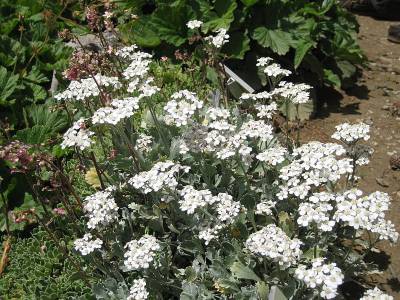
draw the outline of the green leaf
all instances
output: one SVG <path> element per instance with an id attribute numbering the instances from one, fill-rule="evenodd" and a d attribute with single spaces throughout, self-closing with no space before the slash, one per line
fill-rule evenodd
<path id="1" fill-rule="evenodd" d="M 341 84 L 341 81 L 338 75 L 334 73 L 333 72 L 333 71 L 328 69 L 324 69 L 324 80 L 329 84 L 338 88 L 340 88 Z"/>
<path id="2" fill-rule="evenodd" d="M 297 45 L 295 54 L 294 63 L 294 68 L 297 69 L 299 65 L 300 65 L 304 58 L 307 53 L 313 45 L 314 44 L 310 41 L 302 41 Z"/>
<path id="3" fill-rule="evenodd" d="M 258 296 L 260 300 L 266 300 L 268 299 L 269 289 L 268 285 L 263 281 L 258 281 L 256 285 L 257 291 Z"/>
<path id="4" fill-rule="evenodd" d="M 272 286 L 270 292 L 268 300 L 287 300 L 286 296 L 283 293 L 277 286 Z"/>
<path id="5" fill-rule="evenodd" d="M 230 40 L 228 44 L 224 45 L 222 52 L 226 53 L 231 58 L 243 59 L 246 52 L 250 50 L 250 40 L 248 36 L 247 35 L 247 29 L 244 33 L 242 32 L 235 32 L 230 34 Z"/>
<path id="6" fill-rule="evenodd" d="M 9 75 L 7 71 L 7 69 L 2 66 L 0 66 L 0 105 L 6 105 L 7 101 L 7 100 L 13 93 L 17 87 L 18 83 L 18 80 L 19 76 L 17 75 Z"/>
<path id="7" fill-rule="evenodd" d="M 239 279 L 246 279 L 251 280 L 260 281 L 260 278 L 256 275 L 254 271 L 247 266 L 242 263 L 238 261 L 235 261 L 230 268 L 230 269 L 233 274 L 233 276 Z"/>
<path id="8" fill-rule="evenodd" d="M 273 30 L 268 29 L 265 27 L 259 27 L 254 30 L 252 37 L 262 46 L 270 48 L 274 52 L 280 55 L 285 55 L 289 51 L 292 40 L 290 34 L 279 29 Z"/>
<path id="9" fill-rule="evenodd" d="M 230 25 L 234 20 L 234 13 L 237 7 L 237 4 L 235 0 L 228 1 L 224 0 L 217 0 L 214 6 L 214 10 L 210 11 L 205 15 L 203 16 L 205 21 L 202 27 L 203 31 L 215 30 L 221 28 L 229 29 Z"/>
<path id="10" fill-rule="evenodd" d="M 242 3 L 246 6 L 251 6 L 257 3 L 259 0 L 241 0 Z"/>
<path id="11" fill-rule="evenodd" d="M 123 24 L 118 27 L 124 41 L 128 43 L 135 43 L 140 46 L 145 47 L 155 47 L 159 45 L 161 41 L 155 29 L 151 27 L 151 23 L 147 21 L 150 17 L 144 16 L 139 19 L 140 20 L 135 20 L 125 24 Z"/>
<path id="12" fill-rule="evenodd" d="M 353 64 L 348 61 L 339 61 L 338 60 L 337 65 L 340 70 L 342 74 L 341 75 L 342 78 L 349 78 L 355 74 L 357 69 L 356 68 Z"/>
<path id="13" fill-rule="evenodd" d="M 190 19 L 194 18 L 194 14 L 193 10 L 182 2 L 177 4 L 173 3 L 172 5 L 162 5 L 158 7 L 156 11 L 150 20 L 152 28 L 157 28 L 157 32 L 159 37 L 160 38 L 168 43 L 178 47 L 185 43 L 187 39 L 188 35 L 188 30 L 186 24 Z"/>

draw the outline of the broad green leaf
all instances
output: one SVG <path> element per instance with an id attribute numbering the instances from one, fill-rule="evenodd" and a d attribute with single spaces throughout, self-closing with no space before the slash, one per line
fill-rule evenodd
<path id="1" fill-rule="evenodd" d="M 118 27 L 122 36 L 122 39 L 126 42 L 131 43 L 135 43 L 143 47 L 155 47 L 159 45 L 161 41 L 155 30 L 151 28 L 151 23 L 147 21 L 148 17 L 144 16 L 138 20 L 135 20 L 125 24 L 123 24 Z"/>
<path id="2" fill-rule="evenodd" d="M 224 45 L 222 51 L 227 54 L 230 58 L 243 59 L 246 52 L 250 50 L 250 40 L 248 36 L 247 35 L 247 31 L 243 32 L 245 33 L 239 32 L 235 32 L 231 34 L 230 35 L 230 40 L 228 44 Z"/>
<path id="3" fill-rule="evenodd" d="M 12 75 L 8 74 L 7 69 L 2 66 L 0 66 L 0 105 L 6 105 L 7 101 L 7 100 L 13 93 L 17 87 L 18 83 L 18 80 L 19 76 L 17 75 Z"/>
<path id="4" fill-rule="evenodd" d="M 234 262 L 230 268 L 230 269 L 234 276 L 235 277 L 239 279 L 246 279 L 251 280 L 260 281 L 260 278 L 256 275 L 254 271 L 247 266 L 242 263 L 238 261 Z"/>
<path id="5" fill-rule="evenodd" d="M 252 38 L 256 40 L 261 46 L 270 48 L 274 52 L 280 55 L 285 55 L 289 51 L 292 40 L 290 34 L 279 29 L 273 30 L 268 29 L 265 27 L 257 27 L 253 33 Z"/>
<path id="6" fill-rule="evenodd" d="M 349 78 L 355 74 L 356 70 L 357 70 L 355 66 L 348 61 L 343 61 L 343 60 L 337 62 L 337 65 L 341 72 L 341 78 Z"/>
<path id="7" fill-rule="evenodd" d="M 269 300 L 287 300 L 286 296 L 283 293 L 277 286 L 272 286 L 270 292 L 268 299 Z"/>
<path id="8" fill-rule="evenodd" d="M 239 0 L 246 6 L 251 6 L 257 3 L 259 0 Z"/>
<path id="9" fill-rule="evenodd" d="M 229 29 L 230 25 L 234 20 L 234 13 L 237 7 L 236 0 L 232 0 L 228 1 L 224 0 L 217 0 L 214 6 L 214 10 L 210 11 L 207 15 L 204 16 L 205 21 L 202 27 L 203 31 L 215 30 L 221 28 Z"/>
<path id="10" fill-rule="evenodd" d="M 266 300 L 268 299 L 269 289 L 268 285 L 263 281 L 258 281 L 256 285 L 257 291 L 258 296 L 260 300 Z"/>
<path id="11" fill-rule="evenodd" d="M 340 88 L 341 84 L 341 82 L 340 77 L 331 70 L 327 69 L 324 69 L 324 80 L 329 84 L 338 88 Z"/>
<path id="12" fill-rule="evenodd" d="M 157 28 L 157 31 L 159 38 L 177 47 L 181 46 L 182 44 L 186 42 L 188 35 L 188 30 L 186 24 L 190 19 L 194 18 L 194 13 L 192 9 L 188 6 L 184 4 L 179 3 L 175 5 L 162 5 L 158 7 L 156 11 L 150 20 L 152 28 Z"/>
<path id="13" fill-rule="evenodd" d="M 299 65 L 300 65 L 304 58 L 307 53 L 313 45 L 313 43 L 309 41 L 303 41 L 299 43 L 296 48 L 294 62 L 294 68 L 297 69 Z"/>

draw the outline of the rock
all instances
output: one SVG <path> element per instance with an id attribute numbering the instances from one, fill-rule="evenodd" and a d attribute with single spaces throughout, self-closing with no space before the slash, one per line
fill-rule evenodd
<path id="1" fill-rule="evenodd" d="M 389 164 L 390 162 L 390 167 L 394 170 L 400 170 L 400 155 L 398 154 L 393 154 L 390 158 Z"/>
<path id="2" fill-rule="evenodd" d="M 389 187 L 389 183 L 383 178 L 382 177 L 378 177 L 377 176 L 376 181 L 380 186 L 385 187 Z"/>

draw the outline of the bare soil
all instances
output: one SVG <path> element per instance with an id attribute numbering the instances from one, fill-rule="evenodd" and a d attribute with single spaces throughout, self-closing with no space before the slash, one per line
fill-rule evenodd
<path id="1" fill-rule="evenodd" d="M 397 231 L 400 232 L 400 170 L 392 170 L 390 166 L 390 159 L 393 155 L 400 154 L 400 44 L 391 43 L 387 39 L 387 30 L 391 24 L 400 24 L 400 19 L 396 21 L 389 21 L 379 20 L 369 16 L 356 16 L 360 24 L 359 42 L 368 58 L 369 62 L 356 86 L 346 91 L 325 90 L 318 96 L 321 100 L 315 118 L 307 123 L 302 132 L 302 142 L 314 140 L 331 141 L 330 136 L 335 130 L 335 126 L 341 123 L 363 121 L 371 125 L 372 133 L 369 143 L 375 150 L 369 166 L 361 168 L 361 180 L 359 186 L 366 194 L 377 190 L 384 191 L 392 196 L 392 204 L 388 216 L 395 224 Z M 394 299 L 400 299 L 400 242 L 394 245 L 382 241 L 379 247 L 382 251 L 377 256 L 376 262 L 380 265 L 381 273 L 370 278 L 370 282 L 377 285 L 383 290 L 394 296 Z"/>

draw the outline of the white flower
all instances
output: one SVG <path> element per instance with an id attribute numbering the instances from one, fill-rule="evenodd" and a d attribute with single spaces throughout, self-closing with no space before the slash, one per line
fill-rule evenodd
<path id="1" fill-rule="evenodd" d="M 164 107 L 164 109 L 167 113 L 164 119 L 167 125 L 175 124 L 178 128 L 179 127 L 189 124 L 187 123 L 194 114 L 196 110 L 202 108 L 203 102 L 198 99 L 195 93 L 190 92 L 187 90 L 182 90 L 175 93 L 171 96 L 172 100 L 167 103 Z"/>
<path id="2" fill-rule="evenodd" d="M 268 201 L 264 201 L 257 204 L 255 212 L 255 214 L 262 215 L 272 215 L 272 208 L 274 208 L 276 204 L 276 202 L 269 200 Z"/>
<path id="3" fill-rule="evenodd" d="M 217 48 L 221 48 L 223 45 L 229 41 L 229 34 L 227 34 L 227 30 L 223 28 L 221 28 L 216 31 L 216 35 L 214 36 L 209 36 L 204 39 L 209 42 L 212 45 Z"/>
<path id="4" fill-rule="evenodd" d="M 208 245 L 211 241 L 212 240 L 218 238 L 219 231 L 220 232 L 223 228 L 223 226 L 221 225 L 217 225 L 212 228 L 206 228 L 200 231 L 199 234 L 199 239 L 201 239 L 205 241 L 205 245 Z"/>
<path id="5" fill-rule="evenodd" d="M 114 187 L 110 187 L 103 191 L 100 191 L 92 195 L 85 198 L 84 205 L 84 209 L 89 220 L 87 224 L 88 228 L 93 229 L 100 225 L 105 226 L 119 218 L 118 217 L 118 207 L 112 195 Z"/>
<path id="6" fill-rule="evenodd" d="M 331 137 L 337 140 L 340 140 L 346 143 L 351 143 L 356 142 L 363 139 L 363 140 L 367 141 L 370 137 L 369 133 L 370 129 L 370 126 L 364 123 L 360 123 L 352 125 L 348 123 L 344 123 L 337 126 L 336 127 L 336 132 Z"/>
<path id="7" fill-rule="evenodd" d="M 127 298 L 126 300 L 145 300 L 148 298 L 149 294 L 146 288 L 146 283 L 145 279 L 141 278 L 139 279 L 135 279 L 130 289 L 130 294 Z"/>
<path id="8" fill-rule="evenodd" d="M 268 91 L 262 91 L 264 92 L 256 93 L 257 94 L 249 93 L 243 93 L 240 97 L 240 99 L 245 100 L 264 100 L 271 99 L 274 95 L 274 93 L 266 92 Z"/>
<path id="9" fill-rule="evenodd" d="M 336 222 L 330 218 L 330 213 L 333 209 L 332 205 L 326 202 L 321 202 L 316 203 L 308 202 L 301 203 L 298 210 L 299 216 L 297 222 L 300 226 L 307 227 L 312 223 L 316 223 L 318 228 L 326 232 L 331 231 Z"/>
<path id="10" fill-rule="evenodd" d="M 242 125 L 240 132 L 239 133 L 239 134 L 245 137 L 252 138 L 258 138 L 262 141 L 268 141 L 272 139 L 273 137 L 273 127 L 270 125 L 261 120 L 251 120 L 246 122 Z"/>
<path id="11" fill-rule="evenodd" d="M 171 161 L 167 161 L 163 162 L 158 162 L 153 166 L 151 170 L 142 172 L 136 175 L 127 182 L 140 191 L 145 194 L 152 192 L 157 192 L 162 189 L 167 188 L 174 189 L 178 183 L 175 177 L 180 171 L 188 172 L 190 168 L 176 164 Z"/>
<path id="12" fill-rule="evenodd" d="M 93 142 L 90 137 L 94 135 L 94 132 L 91 131 L 85 128 L 85 123 L 84 119 L 81 118 L 73 124 L 73 126 L 67 130 L 63 136 L 63 141 L 61 144 L 61 148 L 64 149 L 68 147 L 76 147 L 80 149 L 81 150 L 83 150 L 89 147 Z"/>
<path id="13" fill-rule="evenodd" d="M 141 133 L 136 141 L 135 149 L 142 152 L 147 152 L 151 149 L 150 145 L 152 144 L 153 138 L 154 137 Z"/>
<path id="14" fill-rule="evenodd" d="M 218 198 L 213 196 L 209 190 L 197 190 L 192 186 L 186 186 L 179 192 L 183 199 L 179 200 L 180 209 L 188 214 L 193 214 L 197 208 L 202 208 L 209 204 L 212 204 L 218 200 Z"/>
<path id="15" fill-rule="evenodd" d="M 217 210 L 218 216 L 218 220 L 224 222 L 229 223 L 233 223 L 234 219 L 239 213 L 241 209 L 241 207 L 240 202 L 234 201 L 233 200 L 232 196 L 229 195 L 225 193 L 219 193 L 218 195 Z"/>
<path id="16" fill-rule="evenodd" d="M 274 60 L 270 57 L 262 57 L 258 59 L 257 58 L 257 62 L 256 66 L 260 67 L 264 67 L 268 65 L 269 63 L 273 61 Z"/>
<path id="17" fill-rule="evenodd" d="M 186 23 L 188 24 L 186 24 L 189 29 L 193 29 L 200 28 L 203 23 L 202 21 L 196 20 L 192 20 L 188 22 Z"/>
<path id="18" fill-rule="evenodd" d="M 288 152 L 287 149 L 279 145 L 272 147 L 257 155 L 256 158 L 260 161 L 265 162 L 273 166 L 277 166 L 276 165 L 281 163 L 285 160 L 285 156 Z"/>
<path id="19" fill-rule="evenodd" d="M 87 233 L 80 239 L 76 239 L 74 242 L 74 246 L 75 250 L 79 251 L 83 256 L 87 255 L 98 249 L 102 249 L 101 248 L 103 241 L 98 238 L 94 239 L 93 240 L 93 236 L 89 233 Z"/>
<path id="20" fill-rule="evenodd" d="M 297 239 L 290 239 L 280 228 L 273 224 L 271 224 L 258 231 L 250 235 L 246 242 L 246 248 L 250 250 L 253 254 L 268 258 L 285 268 L 289 267 L 297 262 L 302 253 L 300 247 L 302 243 Z"/>
<path id="21" fill-rule="evenodd" d="M 277 106 L 276 102 L 273 102 L 268 105 L 256 105 L 255 107 L 258 111 L 257 116 L 260 118 L 264 118 L 271 119 L 274 112 L 278 110 L 278 106 Z"/>
<path id="22" fill-rule="evenodd" d="M 379 288 L 375 287 L 374 289 L 367 290 L 364 294 L 364 296 L 359 300 L 391 300 L 395 299 L 393 297 L 382 292 Z"/>
<path id="23" fill-rule="evenodd" d="M 324 264 L 324 258 L 316 258 L 312 260 L 312 265 L 309 269 L 304 265 L 300 265 L 295 271 L 295 277 L 301 280 L 305 283 L 307 287 L 313 289 L 317 288 L 321 297 L 325 299 L 334 299 L 337 295 L 337 287 L 343 283 L 344 276 L 341 270 L 337 267 L 335 263 L 328 264 Z"/>
<path id="24" fill-rule="evenodd" d="M 92 119 L 92 124 L 110 124 L 115 125 L 119 123 L 123 119 L 131 117 L 134 113 L 139 107 L 139 98 L 133 97 L 129 97 L 122 100 L 115 99 L 111 103 L 111 107 L 103 107 L 99 109 L 93 114 Z"/>
<path id="25" fill-rule="evenodd" d="M 290 101 L 295 104 L 302 104 L 310 102 L 310 95 L 309 91 L 311 88 L 311 86 L 304 84 L 295 84 L 288 82 L 282 81 L 277 88 L 272 91 L 275 96 L 279 96 Z"/>
<path id="26" fill-rule="evenodd" d="M 145 269 L 149 268 L 155 257 L 157 253 L 161 248 L 156 238 L 150 235 L 144 235 L 138 240 L 133 240 L 129 242 L 125 245 L 125 249 L 129 249 L 125 252 L 124 257 L 125 257 L 124 264 L 128 272 L 129 271 L 136 270 Z"/>
<path id="27" fill-rule="evenodd" d="M 337 210 L 335 213 L 335 217 L 337 221 L 342 221 L 347 225 L 355 228 L 356 229 L 364 229 L 378 234 L 380 238 L 396 242 L 399 235 L 396 231 L 393 224 L 389 221 L 385 221 L 385 211 L 389 210 L 390 198 L 388 194 L 381 192 L 375 192 L 367 196 L 359 198 L 361 195 L 361 191 L 357 190 L 350 190 L 337 197 L 336 196 L 337 206 Z"/>
<path id="28" fill-rule="evenodd" d="M 55 99 L 62 101 L 82 101 L 88 98 L 92 97 L 96 97 L 100 95 L 100 88 L 112 87 L 114 89 L 118 89 L 122 87 L 122 85 L 119 81 L 117 77 L 109 77 L 99 74 L 98 74 L 93 77 L 95 78 L 90 77 L 76 81 L 71 81 L 67 89 L 63 92 L 55 95 Z"/>
<path id="29" fill-rule="evenodd" d="M 288 70 L 281 68 L 282 67 L 278 64 L 274 63 L 269 65 L 264 69 L 264 73 L 270 77 L 274 77 L 275 78 L 289 76 L 292 72 Z"/>

